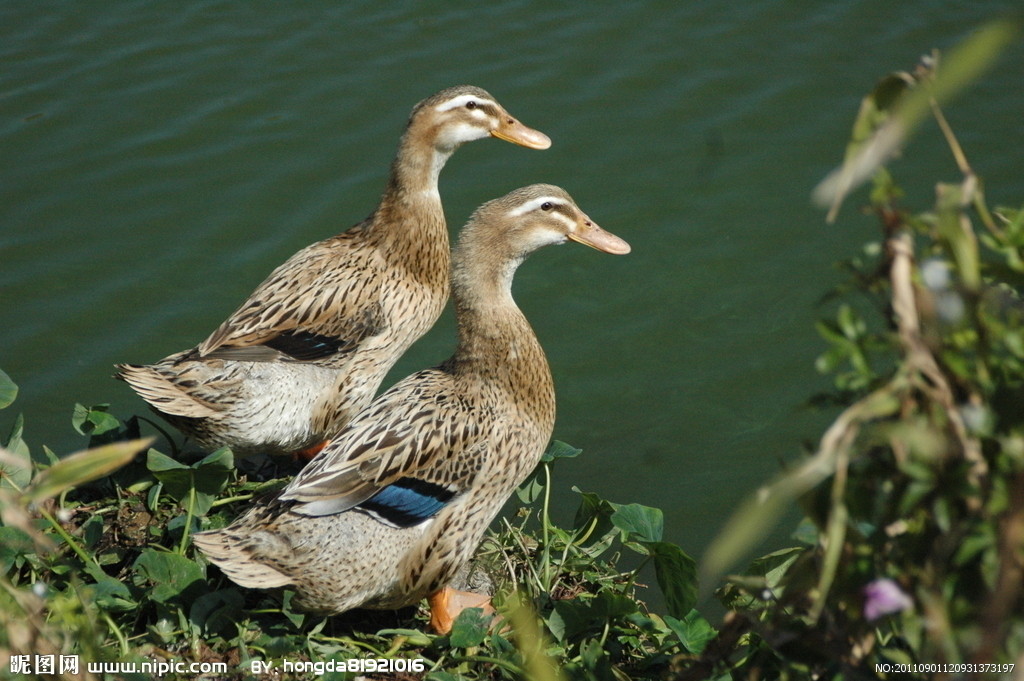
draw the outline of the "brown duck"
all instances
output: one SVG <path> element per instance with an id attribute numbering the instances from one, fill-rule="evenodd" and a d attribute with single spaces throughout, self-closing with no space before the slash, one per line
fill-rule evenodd
<path id="1" fill-rule="evenodd" d="M 551 142 L 544 134 L 520 124 L 486 90 L 462 85 L 442 91 L 415 105 L 400 144 L 382 200 L 371 216 L 349 230 L 301 250 L 274 271 L 227 320 L 199 345 L 150 365 L 118 364 L 116 377 L 125 380 L 159 414 L 207 450 L 229 445 L 236 454 L 313 452 L 371 401 L 384 376 L 409 346 L 433 325 L 447 300 L 450 257 L 448 235 L 438 189 L 438 174 L 451 154 L 463 143 L 491 136 L 534 149 L 547 149 Z"/>
<path id="2" fill-rule="evenodd" d="M 457 351 L 448 361 L 405 378 L 372 402 L 275 499 L 255 506 L 227 528 L 196 534 L 193 542 L 236 583 L 251 588 L 291 587 L 296 591 L 295 605 L 312 611 L 335 613 L 354 608 L 395 609 L 429 596 L 433 629 L 448 632 L 458 607 L 448 582 L 470 559 L 490 522 L 516 487 L 531 473 L 550 439 L 555 419 L 555 393 L 545 354 L 510 292 L 514 272 L 527 255 L 536 249 L 570 239 L 612 254 L 629 253 L 628 244 L 597 226 L 560 187 L 534 184 L 482 205 L 469 220 L 453 254 L 452 290 L 459 332 Z"/>

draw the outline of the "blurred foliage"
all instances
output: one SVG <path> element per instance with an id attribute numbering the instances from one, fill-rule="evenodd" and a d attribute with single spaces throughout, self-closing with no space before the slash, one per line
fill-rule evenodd
<path id="1" fill-rule="evenodd" d="M 815 366 L 834 378 L 834 392 L 815 401 L 842 410 L 814 448 L 738 510 L 698 566 L 682 549 L 664 540 L 662 511 L 635 503 L 616 503 L 576 489 L 581 503 L 570 527 L 559 527 L 549 516 L 553 466 L 581 451 L 556 440 L 517 494 L 520 504 L 498 522 L 478 550 L 472 570 L 492 586 L 497 618 L 475 608 L 463 611 L 446 637 L 427 633 L 423 607 L 393 613 L 357 611 L 327 618 L 293 611 L 290 591 L 263 592 L 238 588 L 194 551 L 190 538 L 197 531 L 226 525 L 258 496 L 272 493 L 287 482 L 276 462 L 240 470 L 230 451 L 183 452 L 157 424 L 135 416 L 122 421 L 105 405 L 75 406 L 71 423 L 91 448 L 64 458 L 24 442 L 23 418 L 17 415 L 0 453 L 0 678 L 23 678 L 13 660 L 42 655 L 80 654 L 83 666 L 50 678 L 116 678 L 87 668 L 85 662 L 178 661 L 222 664 L 227 671 L 202 674 L 203 679 L 310 679 L 310 671 L 283 671 L 284 661 L 422 660 L 424 670 L 377 673 L 369 678 L 590 680 L 667 679 L 815 679 L 1004 677 L 1024 654 L 1024 304 L 1024 209 L 989 207 L 978 179 L 939 106 L 990 64 L 1014 31 L 1002 22 L 977 32 L 942 65 L 933 53 L 913 72 L 888 76 L 863 102 L 844 161 L 816 197 L 835 211 L 862 177 L 874 177 L 867 211 L 880 225 L 879 237 L 844 265 L 850 277 L 830 298 L 831 313 L 816 326 L 827 346 Z M 915 214 L 904 209 L 902 192 L 883 164 L 929 112 L 939 125 L 961 173 L 956 182 L 938 182 L 931 208 Z M 757 559 L 740 575 L 724 576 L 796 501 L 805 511 L 792 545 Z M 699 610 L 699 580 L 726 608 L 717 629 Z M 643 601 L 651 577 L 660 589 L 666 612 L 654 613 Z M 0 370 L 0 410 L 16 402 L 17 386 Z M 162 435 L 170 456 L 139 437 L 143 421 Z M 321 679 L 354 679 L 355 673 L 324 670 Z M 255 661 L 271 662 L 272 674 L 254 674 Z M 170 672 L 165 679 L 198 677 Z"/>
<path id="2" fill-rule="evenodd" d="M 938 55 L 931 55 L 911 74 L 890 75 L 864 102 L 847 158 L 909 105 L 929 111 L 945 137 L 961 175 L 958 181 L 937 183 L 932 207 L 917 214 L 905 210 L 903 193 L 881 161 L 874 166 L 869 209 L 880 225 L 880 238 L 845 266 L 851 278 L 833 297 L 835 314 L 817 325 L 829 348 L 816 360 L 818 369 L 834 377 L 835 393 L 824 401 L 844 409 L 809 456 L 764 488 L 736 514 L 703 561 L 702 576 L 713 583 L 795 499 L 807 514 L 797 534 L 800 545 L 757 560 L 744 576 L 729 578 L 718 594 L 730 613 L 704 659 L 680 678 L 728 672 L 735 678 L 1007 678 L 1024 653 L 1024 313 L 1020 291 L 1024 261 L 1024 211 L 1012 207 L 988 208 L 981 179 L 975 174 L 933 92 L 941 71 Z M 957 79 L 992 57 L 993 44 L 978 43 L 978 36 L 970 44 L 985 55 L 959 51 L 972 65 L 948 64 Z M 1006 41 L 1006 27 L 1000 24 L 996 44 Z"/>
<path id="3" fill-rule="evenodd" d="M 5 628 L 0 640 L 0 678 L 20 678 L 11 660 L 28 654 L 29 670 L 37 655 L 80 655 L 79 673 L 53 674 L 54 678 L 114 678 L 111 674 L 91 673 L 86 662 L 220 662 L 225 670 L 201 678 L 253 678 L 253 660 L 269 662 L 275 679 L 310 679 L 310 671 L 284 672 L 284 662 L 341 663 L 354 658 L 419 660 L 423 672 L 397 672 L 387 678 L 478 679 L 657 678 L 667 672 L 675 658 L 698 655 L 715 632 L 694 609 L 696 563 L 675 545 L 663 541 L 661 511 L 637 504 L 617 504 L 584 492 L 572 529 L 557 527 L 548 515 L 553 462 L 579 455 L 580 450 L 554 441 L 536 472 L 517 492 L 522 505 L 483 541 L 473 567 L 493 588 L 497 619 L 476 608 L 463 611 L 446 637 L 426 633 L 426 608 L 411 608 L 395 613 L 359 612 L 328 618 L 292 611 L 290 591 L 262 592 L 238 588 L 194 550 L 189 539 L 194 531 L 225 525 L 259 495 L 276 491 L 286 482 L 274 461 L 240 472 L 229 450 L 179 454 L 188 464 L 150 448 L 153 440 L 138 440 L 139 419 L 117 420 L 106 405 L 74 407 L 72 427 L 90 438 L 91 449 L 60 459 L 47 450 L 34 458 L 22 437 L 21 417 L 0 454 L 0 586 L 0 614 Z M 652 614 L 638 597 L 646 589 L 636 581 L 647 564 L 652 567 L 671 614 Z M 13 381 L 1 374 L 0 394 L 15 393 Z M 196 674 L 169 672 L 162 679 L 196 679 Z M 323 678 L 350 678 L 352 673 L 325 671 Z M 116 678 L 147 678 L 141 673 Z"/>

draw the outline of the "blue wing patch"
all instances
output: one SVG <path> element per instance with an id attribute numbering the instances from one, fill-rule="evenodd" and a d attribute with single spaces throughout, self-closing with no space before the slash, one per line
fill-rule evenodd
<path id="1" fill-rule="evenodd" d="M 446 487 L 414 478 L 402 478 L 382 489 L 369 499 L 359 504 L 359 508 L 392 525 L 403 528 L 416 525 L 432 517 L 441 510 L 454 495 L 454 491 Z"/>

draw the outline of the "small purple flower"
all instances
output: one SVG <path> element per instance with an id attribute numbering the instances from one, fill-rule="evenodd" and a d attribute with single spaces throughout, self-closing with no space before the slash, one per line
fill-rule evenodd
<path id="1" fill-rule="evenodd" d="M 902 591 L 896 582 L 887 578 L 879 578 L 866 585 L 862 591 L 865 598 L 864 609 L 864 616 L 869 621 L 873 621 L 885 615 L 907 610 L 913 606 L 913 601 L 906 593 Z"/>

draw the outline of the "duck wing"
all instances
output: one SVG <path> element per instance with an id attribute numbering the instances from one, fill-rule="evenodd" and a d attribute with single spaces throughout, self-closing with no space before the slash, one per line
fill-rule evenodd
<path id="1" fill-rule="evenodd" d="M 474 406 L 457 391 L 453 376 L 439 369 L 429 369 L 410 376 L 385 393 L 354 421 L 297 476 L 281 495 L 281 500 L 298 502 L 291 510 L 307 515 L 330 515 L 358 507 L 396 528 L 415 525 L 433 516 L 453 498 L 470 486 L 487 453 L 484 423 L 493 417 L 490 410 Z"/>
<path id="2" fill-rule="evenodd" d="M 383 277 L 379 276 L 383 266 L 382 258 L 360 238 L 364 231 L 361 224 L 352 230 L 302 249 L 274 271 L 224 323 L 195 349 L 199 357 L 251 361 L 284 361 L 317 362 L 343 355 L 357 348 L 364 340 L 381 332 L 387 324 L 381 303 Z"/>

